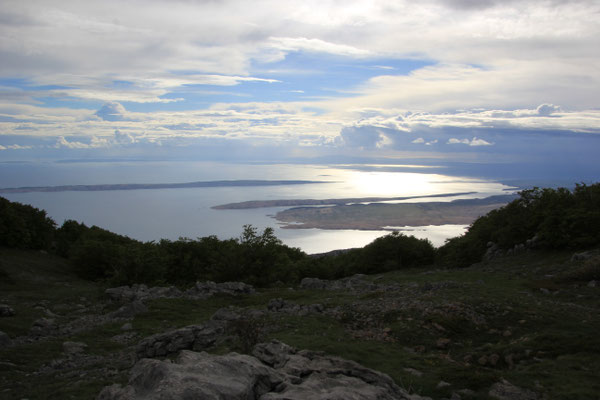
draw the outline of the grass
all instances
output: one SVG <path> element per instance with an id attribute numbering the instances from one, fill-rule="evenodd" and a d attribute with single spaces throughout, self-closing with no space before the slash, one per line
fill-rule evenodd
<path id="1" fill-rule="evenodd" d="M 414 392 L 435 398 L 450 397 L 453 391 L 470 388 L 477 398 L 486 399 L 490 386 L 502 378 L 553 399 L 595 399 L 600 391 L 600 345 L 599 288 L 575 285 L 572 277 L 589 276 L 579 270 L 593 268 L 581 263 L 571 263 L 569 253 L 526 253 L 517 256 L 502 258 L 459 270 L 428 270 L 415 268 L 367 277 L 377 283 L 398 284 L 402 289 L 392 291 L 382 290 L 357 294 L 345 291 L 293 290 L 284 287 L 266 289 L 249 296 L 215 296 L 206 300 L 160 299 L 146 302 L 150 312 L 138 315 L 131 321 L 136 338 L 129 343 L 115 342 L 112 337 L 123 334 L 122 321 L 103 324 L 92 330 L 41 342 L 28 343 L 0 351 L 0 398 L 29 399 L 62 398 L 94 398 L 103 385 L 126 382 L 131 362 L 127 357 L 141 337 L 205 321 L 219 308 L 231 306 L 246 309 L 265 309 L 270 299 L 279 298 L 301 304 L 322 303 L 332 313 L 300 316 L 272 313 L 248 327 L 262 331 L 254 337 L 226 340 L 212 352 L 248 351 L 250 342 L 261 339 L 278 339 L 295 347 L 321 351 L 349 359 L 388 374 L 400 385 Z M 66 323 L 80 315 L 80 304 L 97 313 L 107 313 L 119 305 L 93 306 L 104 300 L 102 286 L 77 279 L 63 260 L 46 254 L 0 250 L 0 302 L 11 304 L 17 316 L 0 319 L 0 329 L 14 338 L 28 332 L 34 320 L 46 315 L 46 308 L 57 314 L 59 323 Z M 86 355 L 107 361 L 90 362 L 77 369 L 44 373 L 44 368 L 55 360 L 65 359 L 61 344 L 68 340 L 88 343 Z M 450 382 L 450 387 L 436 388 L 440 381 Z M 498 357 L 496 364 L 479 362 Z M 438 339 L 449 339 L 449 343 L 439 346 Z"/>

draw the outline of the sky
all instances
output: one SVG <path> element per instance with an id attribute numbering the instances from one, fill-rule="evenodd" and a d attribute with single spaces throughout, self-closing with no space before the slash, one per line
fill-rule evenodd
<path id="1" fill-rule="evenodd" d="M 513 0 L 333 1 L 160 0 L 114 1 L 0 0 L 0 162 L 65 160 L 213 160 L 237 162 L 371 162 L 443 165 L 465 173 L 510 176 L 558 176 L 570 179 L 598 179 L 600 171 L 600 1 Z"/>

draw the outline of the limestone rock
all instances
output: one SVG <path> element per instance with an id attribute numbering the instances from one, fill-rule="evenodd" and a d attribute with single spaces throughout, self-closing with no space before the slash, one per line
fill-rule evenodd
<path id="1" fill-rule="evenodd" d="M 139 300 L 134 300 L 133 302 L 126 304 L 115 311 L 109 314 L 109 317 L 114 318 L 131 318 L 138 314 L 148 312 L 148 308 Z"/>
<path id="2" fill-rule="evenodd" d="M 204 350 L 214 345 L 223 335 L 226 323 L 222 321 L 212 320 L 202 325 L 193 325 L 159 334 L 153 335 L 144 339 L 137 345 L 136 352 L 138 359 L 143 358 L 161 357 L 179 352 L 181 350 Z"/>
<path id="3" fill-rule="evenodd" d="M 299 351 L 280 342 L 274 341 L 257 345 L 252 356 L 233 353 L 221 356 L 183 350 L 174 362 L 145 359 L 139 361 L 131 371 L 129 383 L 124 388 L 117 385 L 108 386 L 98 395 L 97 400 L 162 400 L 187 398 L 241 400 L 298 400 L 302 399 L 329 400 L 355 399 L 360 400 L 378 399 L 382 400 L 425 399 L 419 396 L 412 395 L 396 385 L 389 376 L 364 367 L 354 362 L 309 351 Z"/>
<path id="4" fill-rule="evenodd" d="M 74 355 L 78 354 L 83 353 L 88 346 L 84 343 L 83 342 L 79 342 L 65 341 L 67 342 L 63 342 L 62 347 L 63 345 L 63 351 L 68 355 Z"/>
<path id="5" fill-rule="evenodd" d="M 512 384 L 506 380 L 503 380 L 494 384 L 490 389 L 489 393 L 488 393 L 490 397 L 500 400 L 537 400 L 538 396 L 535 392 L 525 389 L 520 388 Z"/>
<path id="6" fill-rule="evenodd" d="M 0 317 L 7 317 L 14 316 L 15 314 L 15 312 L 13 308 L 5 304 L 0 304 Z"/>
<path id="7" fill-rule="evenodd" d="M 149 287 L 143 284 L 135 284 L 131 286 L 124 286 L 106 289 L 105 293 L 108 295 L 111 300 L 122 302 L 129 302 L 137 300 L 146 300 L 160 298 L 183 298 L 202 299 L 207 298 L 216 294 L 225 294 L 234 295 L 251 294 L 255 293 L 255 289 L 250 285 L 240 282 L 231 282 L 217 283 L 208 281 L 206 282 L 198 282 L 191 288 L 183 292 L 174 286 L 164 287 Z"/>
<path id="8" fill-rule="evenodd" d="M 266 308 L 271 312 L 276 312 L 299 315 L 307 315 L 313 313 L 323 313 L 324 307 L 320 304 L 301 305 L 291 302 L 285 300 L 281 298 L 276 298 L 270 300 Z"/>

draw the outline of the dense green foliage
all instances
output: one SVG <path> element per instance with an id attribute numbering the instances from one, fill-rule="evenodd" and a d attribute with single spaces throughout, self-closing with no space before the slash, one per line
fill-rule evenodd
<path id="1" fill-rule="evenodd" d="M 575 249 L 588 248 L 600 244 L 600 183 L 591 185 L 577 184 L 573 191 L 564 188 L 552 189 L 542 189 L 536 188 L 520 192 L 520 197 L 505 206 L 477 219 L 463 236 L 451 239 L 438 250 L 438 260 L 449 266 L 464 267 L 481 260 L 490 242 L 494 243 L 502 249 L 508 249 L 533 239 L 536 247 L 548 249 Z"/>
<path id="2" fill-rule="evenodd" d="M 0 246 L 25 249 L 48 249 L 51 244 L 55 227 L 54 221 L 47 216 L 45 211 L 35 208 L 31 206 L 9 201 L 0 196 Z"/>
<path id="3" fill-rule="evenodd" d="M 337 252 L 319 257 L 309 256 L 300 250 L 284 245 L 269 227 L 259 234 L 254 227 L 247 225 L 239 238 L 224 240 L 211 236 L 195 239 L 161 240 L 157 242 L 141 242 L 94 226 L 90 227 L 72 220 L 65 221 L 60 228 L 41 210 L 0 198 L 0 246 L 18 248 L 49 250 L 69 259 L 80 276 L 92 280 L 109 280 L 112 284 L 155 283 L 165 282 L 184 285 L 198 280 L 229 281 L 241 281 L 264 287 L 280 282 L 293 284 L 305 277 L 335 279 L 359 273 L 370 274 L 432 264 L 436 259 L 439 264 L 450 267 L 465 267 L 481 260 L 491 242 L 505 250 L 534 239 L 537 247 L 556 249 L 577 249 L 600 245 L 600 184 L 589 185 L 579 184 L 572 192 L 567 189 L 534 189 L 522 191 L 519 198 L 505 206 L 477 219 L 465 235 L 448 240 L 446 244 L 436 251 L 430 242 L 395 232 L 375 240 L 363 248 Z"/>

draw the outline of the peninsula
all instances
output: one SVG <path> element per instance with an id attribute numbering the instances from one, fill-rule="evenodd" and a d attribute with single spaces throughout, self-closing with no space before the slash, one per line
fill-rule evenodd
<path id="1" fill-rule="evenodd" d="M 517 197 L 514 195 L 501 195 L 480 199 L 464 199 L 447 202 L 406 203 L 392 204 L 349 204 L 319 207 L 297 207 L 278 212 L 274 217 L 283 224 L 282 229 L 307 229 L 311 228 L 330 229 L 383 230 L 398 226 L 416 226 L 457 224 L 464 225 L 472 223 L 475 219 L 505 205 Z"/>

